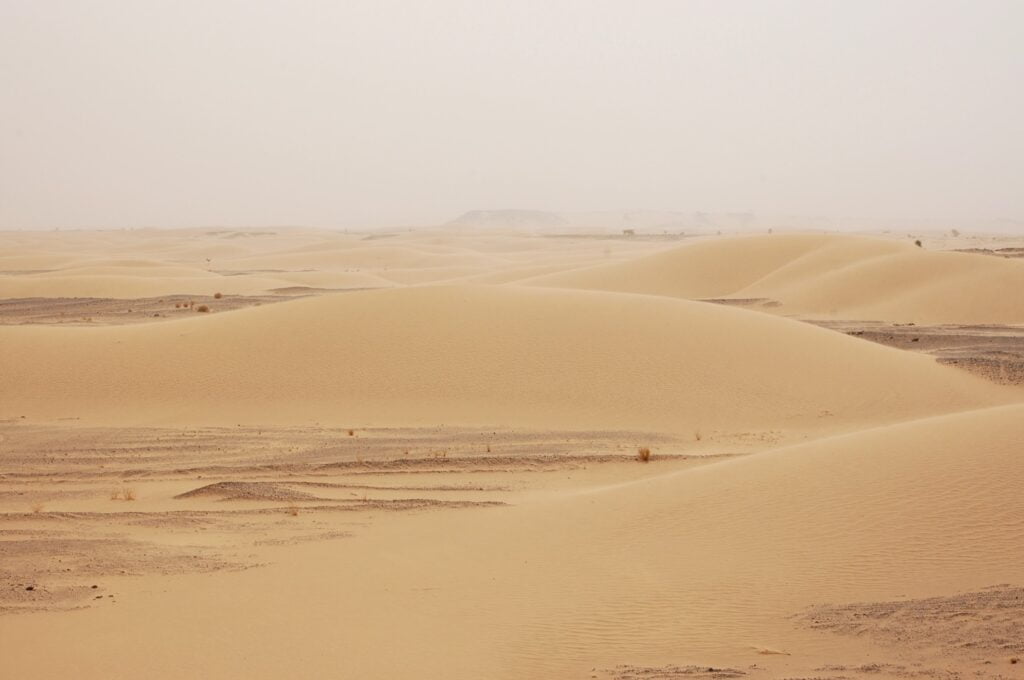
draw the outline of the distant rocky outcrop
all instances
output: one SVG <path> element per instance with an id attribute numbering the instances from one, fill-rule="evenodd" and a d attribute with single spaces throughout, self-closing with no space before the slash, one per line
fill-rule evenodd
<path id="1" fill-rule="evenodd" d="M 569 224 L 567 220 L 555 213 L 536 210 L 502 209 L 500 210 L 475 210 L 467 212 L 456 219 L 448 223 L 448 226 L 459 226 L 485 228 L 511 228 L 528 229 L 561 227 Z"/>

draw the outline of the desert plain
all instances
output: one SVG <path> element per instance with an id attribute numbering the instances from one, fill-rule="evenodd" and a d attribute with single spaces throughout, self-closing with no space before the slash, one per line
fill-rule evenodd
<path id="1" fill-rule="evenodd" d="M 630 234 L 450 225 L 438 228 L 361 233 L 295 228 L 10 232 L 0 233 L 0 676 L 12 678 L 648 678 L 1024 678 L 1024 305 L 1024 238 L 956 233 Z"/>

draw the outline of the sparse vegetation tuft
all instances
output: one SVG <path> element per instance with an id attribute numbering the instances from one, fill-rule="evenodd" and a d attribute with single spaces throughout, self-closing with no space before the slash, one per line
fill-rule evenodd
<path id="1" fill-rule="evenodd" d="M 651 455 L 651 450 L 647 447 L 638 448 L 637 455 L 637 461 L 645 463 L 650 461 Z"/>
<path id="2" fill-rule="evenodd" d="M 136 494 L 133 488 L 129 487 L 123 487 L 120 489 L 114 489 L 111 493 L 110 500 L 115 500 L 134 501 L 136 498 Z"/>
<path id="3" fill-rule="evenodd" d="M 223 296 L 221 292 L 216 292 L 213 297 L 216 299 L 221 299 Z"/>
<path id="4" fill-rule="evenodd" d="M 203 304 L 204 305 L 199 305 L 196 309 L 197 312 L 206 313 L 210 311 L 210 309 L 207 305 Z"/>
<path id="5" fill-rule="evenodd" d="M 293 504 L 289 505 L 287 509 L 288 514 L 293 517 L 297 517 L 299 514 L 299 509 L 297 505 L 293 503 Z"/>
<path id="6" fill-rule="evenodd" d="M 915 239 L 915 245 L 920 248 L 921 247 L 923 247 L 922 244 L 921 240 L 917 239 L 916 241 Z"/>

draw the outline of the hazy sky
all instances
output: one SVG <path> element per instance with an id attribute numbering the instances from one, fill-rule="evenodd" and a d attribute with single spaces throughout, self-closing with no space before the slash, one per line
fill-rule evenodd
<path id="1" fill-rule="evenodd" d="M 313 1 L 0 0 L 0 228 L 303 224 L 337 226 L 439 222 L 476 207 L 566 210 L 667 209 L 807 214 L 851 217 L 1024 218 L 1024 0 L 807 2 L 531 0 Z"/>

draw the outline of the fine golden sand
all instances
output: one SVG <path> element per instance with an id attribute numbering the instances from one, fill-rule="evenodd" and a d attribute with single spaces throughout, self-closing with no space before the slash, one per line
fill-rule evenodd
<path id="1" fill-rule="evenodd" d="M 353 235 L 308 229 L 5 233 L 0 241 L 0 677 L 307 678 L 1024 678 L 1024 260 L 991 254 L 1020 244 L 1012 239 L 925 235 L 922 246 L 886 235 L 783 234 L 685 238 L 448 229 Z"/>

